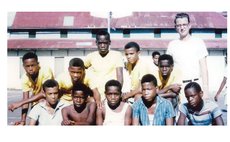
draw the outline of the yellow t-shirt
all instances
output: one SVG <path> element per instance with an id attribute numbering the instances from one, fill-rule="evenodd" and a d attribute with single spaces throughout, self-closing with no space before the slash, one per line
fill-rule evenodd
<path id="1" fill-rule="evenodd" d="M 50 79 L 54 79 L 52 70 L 48 67 L 40 67 L 38 76 L 35 82 L 32 80 L 30 76 L 29 77 L 27 73 L 25 73 L 22 77 L 22 91 L 25 92 L 32 91 L 32 94 L 35 95 L 36 95 L 41 92 L 42 88 L 42 84 L 47 80 Z"/>
<path id="2" fill-rule="evenodd" d="M 164 81 L 160 74 L 160 71 L 158 71 L 156 77 L 158 85 L 159 88 L 162 89 L 172 84 L 179 83 L 177 84 L 182 84 L 182 75 L 181 71 L 177 68 L 174 67 L 174 68 L 170 75 L 168 79 Z"/>
<path id="3" fill-rule="evenodd" d="M 139 85 L 140 87 L 140 82 L 142 77 L 147 74 L 153 74 L 153 72 L 150 68 L 150 65 L 146 64 L 143 59 L 139 59 L 136 64 L 134 68 L 132 70 L 132 66 L 129 62 L 127 65 L 127 68 L 130 76 L 131 82 L 131 91 L 138 89 Z"/>
<path id="4" fill-rule="evenodd" d="M 105 97 L 104 93 L 105 83 L 109 80 L 113 79 L 117 79 L 116 74 L 116 69 L 124 66 L 121 53 L 117 51 L 112 51 L 110 50 L 108 54 L 104 57 L 101 56 L 98 51 L 96 51 L 87 55 L 84 61 L 85 66 L 89 69 L 91 73 L 91 77 L 93 81 L 93 82 L 97 83 L 98 90 L 101 96 L 101 100 L 103 100 Z"/>
<path id="5" fill-rule="evenodd" d="M 69 73 L 70 72 L 65 72 L 61 74 L 56 78 L 56 79 L 59 85 L 59 89 L 62 90 L 70 91 L 71 92 L 73 85 L 71 77 Z M 92 89 L 95 89 L 96 88 L 96 84 L 92 82 L 87 74 L 87 72 L 83 81 L 83 83 Z M 71 103 L 72 103 L 72 98 L 71 93 L 69 94 L 63 94 L 61 98 L 60 99 L 66 102 Z"/>

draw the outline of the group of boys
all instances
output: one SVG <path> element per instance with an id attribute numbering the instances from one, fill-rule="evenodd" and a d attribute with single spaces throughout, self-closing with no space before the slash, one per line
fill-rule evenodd
<path id="1" fill-rule="evenodd" d="M 124 49 L 124 53 L 128 62 L 126 68 L 131 80 L 129 92 L 122 92 L 123 78 L 123 65 L 122 56 L 119 52 L 110 50 L 109 47 L 111 42 L 109 32 L 101 31 L 96 34 L 96 43 L 99 50 L 87 55 L 84 61 L 79 58 L 72 58 L 69 63 L 68 72 L 59 75 L 55 81 L 51 70 L 40 67 L 36 54 L 29 52 L 23 56 L 23 65 L 26 73 L 23 77 L 23 100 L 9 105 L 9 109 L 12 111 L 22 106 L 22 116 L 21 121 L 15 123 L 15 125 L 25 125 L 28 108 L 28 103 L 33 103 L 29 116 L 30 120 L 29 125 L 176 125 L 174 124 L 183 125 L 187 124 L 194 125 L 211 125 L 209 124 L 223 125 L 223 120 L 221 116 L 221 112 L 217 105 L 211 102 L 202 99 L 203 93 L 199 84 L 192 80 L 185 85 L 185 95 L 187 102 L 181 99 L 181 87 L 184 82 L 181 76 L 180 69 L 174 67 L 174 57 L 168 54 L 158 55 L 159 59 L 154 64 L 159 68 L 155 69 L 147 64 L 140 57 L 140 46 L 135 42 L 130 42 L 125 45 Z M 187 20 L 187 15 L 179 17 L 178 14 L 176 22 L 182 22 L 177 19 Z M 33 96 L 29 98 L 29 91 L 33 90 Z M 179 25 L 179 28 L 188 26 L 186 25 Z M 179 108 L 180 101 L 182 101 L 182 107 Z"/>

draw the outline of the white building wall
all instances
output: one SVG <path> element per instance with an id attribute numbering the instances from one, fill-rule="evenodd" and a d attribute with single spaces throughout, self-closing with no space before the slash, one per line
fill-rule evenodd
<path id="1" fill-rule="evenodd" d="M 56 39 L 60 38 L 60 32 L 58 31 L 56 32 L 36 32 L 36 39 Z"/>
<path id="2" fill-rule="evenodd" d="M 92 38 L 92 34 L 87 33 L 83 33 L 77 34 L 74 32 L 68 32 L 68 39 L 91 39 Z"/>
<path id="3" fill-rule="evenodd" d="M 215 39 L 215 34 L 213 33 L 209 34 L 211 33 L 192 33 L 193 36 L 198 37 L 202 39 Z"/>
<path id="4" fill-rule="evenodd" d="M 10 88 L 17 89 L 21 88 L 20 73 L 19 69 L 20 65 L 20 58 L 16 56 L 12 56 L 14 57 L 8 57 L 7 60 L 7 75 L 8 79 L 7 84 L 7 88 Z"/>

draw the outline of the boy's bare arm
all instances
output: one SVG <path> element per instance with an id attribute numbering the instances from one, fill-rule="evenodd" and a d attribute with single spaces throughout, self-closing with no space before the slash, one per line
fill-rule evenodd
<path id="1" fill-rule="evenodd" d="M 180 111 L 180 115 L 177 122 L 177 125 L 185 125 L 186 115 L 181 112 Z"/>
<path id="2" fill-rule="evenodd" d="M 103 125 L 103 120 L 104 122 L 103 115 L 103 110 L 104 108 L 101 109 L 97 108 L 96 117 L 96 125 Z"/>
<path id="3" fill-rule="evenodd" d="M 36 95 L 33 95 L 33 96 L 29 98 L 29 93 L 28 92 L 28 97 L 24 98 L 23 99 L 23 100 L 13 103 L 8 106 L 8 110 L 14 111 L 16 109 L 26 104 L 27 104 L 38 101 L 39 100 L 45 97 L 43 92 L 40 93 Z"/>
<path id="4" fill-rule="evenodd" d="M 217 117 L 213 120 L 215 121 L 215 125 L 224 125 L 224 122 L 221 116 L 221 115 Z"/>
<path id="5" fill-rule="evenodd" d="M 17 121 L 13 124 L 16 125 L 26 125 L 26 118 L 29 106 L 27 103 L 26 105 L 24 105 L 22 106 L 21 119 L 20 121 Z M 25 100 L 29 98 L 29 92 L 23 92 L 23 100 Z"/>
<path id="6" fill-rule="evenodd" d="M 133 107 L 129 106 L 128 107 L 125 114 L 125 120 L 124 124 L 127 125 L 131 125 L 132 123 L 132 108 Z"/>
<path id="7" fill-rule="evenodd" d="M 102 104 L 100 94 L 97 88 L 93 88 L 95 89 L 92 89 L 93 92 L 93 96 L 98 108 L 101 109 L 102 108 Z"/>
<path id="8" fill-rule="evenodd" d="M 61 112 L 62 112 L 62 116 L 63 120 L 61 124 L 62 125 L 73 125 L 73 122 L 69 120 L 68 116 L 68 112 L 71 110 L 69 108 L 71 107 L 69 106 L 65 107 L 64 107 Z"/>
<path id="9" fill-rule="evenodd" d="M 121 67 L 117 67 L 116 70 L 117 79 L 121 84 L 122 86 L 123 84 L 123 68 Z"/>
<path id="10" fill-rule="evenodd" d="M 97 110 L 96 104 L 92 102 L 91 104 L 90 102 L 89 108 L 89 112 L 90 110 L 88 117 L 87 116 L 87 121 L 88 125 L 94 124 L 96 120 L 96 108 Z"/>

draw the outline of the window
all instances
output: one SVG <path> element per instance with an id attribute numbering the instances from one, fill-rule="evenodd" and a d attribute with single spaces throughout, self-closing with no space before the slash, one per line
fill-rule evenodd
<path id="1" fill-rule="evenodd" d="M 154 38 L 161 38 L 161 30 L 159 29 L 155 29 L 154 32 Z"/>
<path id="2" fill-rule="evenodd" d="M 125 38 L 129 38 L 130 36 L 130 30 L 128 29 L 124 29 L 123 32 L 123 37 Z"/>
<path id="3" fill-rule="evenodd" d="M 60 37 L 61 35 L 61 38 L 67 38 L 68 36 L 68 31 L 66 30 L 61 30 L 60 35 L 61 33 Z"/>
<path id="4" fill-rule="evenodd" d="M 29 38 L 36 38 L 36 31 L 34 30 L 30 30 L 29 33 Z"/>
<path id="5" fill-rule="evenodd" d="M 92 38 L 96 38 L 96 35 L 98 31 L 97 29 L 93 29 L 91 32 L 92 34 Z"/>
<path id="6" fill-rule="evenodd" d="M 222 30 L 217 30 L 219 29 L 215 30 L 215 38 L 222 38 Z"/>

